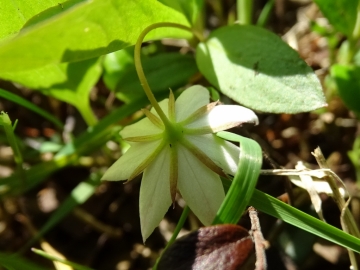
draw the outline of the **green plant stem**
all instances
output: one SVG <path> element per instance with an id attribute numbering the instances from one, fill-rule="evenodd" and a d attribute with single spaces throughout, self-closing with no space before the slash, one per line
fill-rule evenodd
<path id="1" fill-rule="evenodd" d="M 97 124 L 98 122 L 98 120 L 95 115 L 90 106 L 90 104 L 86 103 L 88 104 L 79 104 L 77 107 L 77 108 L 88 126 L 93 126 Z"/>
<path id="2" fill-rule="evenodd" d="M 360 3 L 359 1 L 357 8 L 357 16 L 353 32 L 351 36 L 352 37 L 348 37 L 349 46 L 347 55 L 346 62 L 348 64 L 352 63 L 354 57 L 356 53 L 356 49 L 357 43 L 360 37 Z"/>
<path id="3" fill-rule="evenodd" d="M 177 237 L 187 218 L 190 211 L 190 207 L 186 206 L 185 207 L 175 229 L 171 238 L 162 252 L 162 254 L 173 244 Z M 157 270 L 157 267 L 159 262 L 161 258 L 161 255 L 157 260 L 153 268 L 153 270 Z"/>
<path id="4" fill-rule="evenodd" d="M 13 151 L 14 155 L 14 159 L 17 164 L 21 164 L 23 163 L 23 159 L 20 151 L 18 145 L 17 145 L 15 136 L 13 132 L 14 131 L 13 128 L 12 123 L 7 113 L 1 112 L 0 118 L 1 116 L 0 125 L 3 125 L 9 144 L 11 147 Z"/>
<path id="5" fill-rule="evenodd" d="M 237 8 L 238 20 L 241 25 L 247 25 L 252 24 L 252 20 L 253 4 L 253 0 L 238 0 L 237 3 Z"/>
<path id="6" fill-rule="evenodd" d="M 139 36 L 137 41 L 135 45 L 134 56 L 135 67 L 140 81 L 145 93 L 154 109 L 155 109 L 161 119 L 165 125 L 165 126 L 170 127 L 170 123 L 168 119 L 160 107 L 148 83 L 143 70 L 141 62 L 141 46 L 146 35 L 151 31 L 158 28 L 167 27 L 172 27 L 182 29 L 188 31 L 192 33 L 201 40 L 203 39 L 195 32 L 190 28 L 186 26 L 175 23 L 161 22 L 163 23 L 156 23 L 149 26 L 143 30 Z"/>
<path id="7" fill-rule="evenodd" d="M 26 178 L 25 173 L 23 167 L 23 158 L 17 143 L 16 138 L 14 132 L 14 128 L 10 119 L 7 113 L 1 112 L 0 117 L 0 125 L 4 126 L 5 133 L 9 143 L 10 147 L 12 148 L 15 162 L 17 164 L 18 172 L 20 175 L 20 179 L 25 183 Z"/>
<path id="8" fill-rule="evenodd" d="M 275 0 L 269 0 L 265 5 L 261 12 L 257 21 L 256 25 L 261 27 L 265 27 L 266 24 L 269 18 L 271 12 L 274 6 L 275 2 Z"/>

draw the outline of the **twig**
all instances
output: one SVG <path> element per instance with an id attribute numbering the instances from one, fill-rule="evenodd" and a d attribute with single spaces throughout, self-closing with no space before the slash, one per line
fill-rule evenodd
<path id="1" fill-rule="evenodd" d="M 267 268 L 267 264 L 265 250 L 269 247 L 269 243 L 264 238 L 261 231 L 261 228 L 257 212 L 257 210 L 253 207 L 252 206 L 248 208 L 249 214 L 250 219 L 252 224 L 251 229 L 249 232 L 253 239 L 255 245 L 256 261 L 255 266 L 255 270 L 266 270 Z"/>

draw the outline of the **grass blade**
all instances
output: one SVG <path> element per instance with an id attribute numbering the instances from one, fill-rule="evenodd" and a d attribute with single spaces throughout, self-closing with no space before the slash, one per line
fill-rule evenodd
<path id="1" fill-rule="evenodd" d="M 227 132 L 220 132 L 216 135 L 227 140 L 235 141 L 240 143 L 240 152 L 239 167 L 225 198 L 212 224 L 222 224 L 227 223 L 236 224 L 242 215 L 245 209 L 248 205 L 255 188 L 262 164 L 262 154 L 261 147 L 253 140 L 234 134 Z"/>
<path id="2" fill-rule="evenodd" d="M 56 261 L 70 266 L 77 270 L 92 270 L 94 269 L 84 266 L 80 265 L 76 263 L 66 260 L 53 256 L 43 251 L 38 249 L 32 248 L 32 251 L 37 254 L 43 257 L 52 261 Z"/>
<path id="3" fill-rule="evenodd" d="M 344 247 L 360 253 L 360 239 L 359 239 L 336 228 L 295 208 L 269 195 L 258 190 L 255 190 L 249 204 L 256 208 L 258 210 L 280 219 L 287 223 L 288 223 L 306 231 Z"/>
<path id="4" fill-rule="evenodd" d="M 13 102 L 18 104 L 40 115 L 54 124 L 61 129 L 63 129 L 63 124 L 55 117 L 46 111 L 42 109 L 25 99 L 8 91 L 1 89 L 0 90 L 0 97 L 2 97 Z"/>

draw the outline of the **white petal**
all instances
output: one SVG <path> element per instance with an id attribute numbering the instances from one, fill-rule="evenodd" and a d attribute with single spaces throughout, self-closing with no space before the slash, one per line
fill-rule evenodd
<path id="1" fill-rule="evenodd" d="M 169 99 L 165 99 L 163 100 L 158 103 L 160 107 L 168 119 L 168 116 L 169 118 L 168 113 Z M 159 117 L 159 116 L 155 109 L 154 108 L 153 106 L 150 111 L 155 115 Z"/>
<path id="2" fill-rule="evenodd" d="M 196 146 L 206 154 L 210 159 L 214 161 L 216 165 L 223 169 L 225 173 L 235 175 L 238 167 L 240 151 L 240 148 L 233 144 L 220 138 L 213 134 L 206 134 L 202 135 L 187 135 L 184 137 Z"/>
<path id="3" fill-rule="evenodd" d="M 193 113 L 200 108 L 204 106 L 209 103 L 210 95 L 209 96 L 209 91 L 205 88 L 199 85 L 195 85 L 185 90 L 177 99 L 175 104 L 176 116 L 176 122 L 179 122 L 184 120 Z"/>
<path id="4" fill-rule="evenodd" d="M 136 168 L 153 154 L 161 143 L 161 139 L 156 141 L 137 143 L 133 143 L 129 150 L 122 156 L 106 171 L 101 180 L 107 180 L 111 181 L 124 180 L 128 179 L 136 169 Z"/>
<path id="5" fill-rule="evenodd" d="M 155 126 L 147 117 L 142 119 L 136 123 L 125 127 L 124 129 L 120 131 L 120 135 L 126 140 L 126 138 L 133 137 L 145 136 L 159 134 L 163 132 L 163 130 L 156 126 Z"/>
<path id="6" fill-rule="evenodd" d="M 187 125 L 185 127 L 189 129 L 203 130 L 205 131 L 216 132 L 231 128 L 240 125 L 244 123 L 251 123 L 258 124 L 258 119 L 254 112 L 247 108 L 241 106 L 235 105 L 220 105 L 216 106 L 202 117 Z"/>
<path id="7" fill-rule="evenodd" d="M 225 196 L 224 190 L 219 176 L 208 168 L 202 163 L 183 146 L 179 145 L 178 147 L 179 155 L 179 166 L 178 170 L 179 174 L 178 183 L 178 188 L 182 196 L 191 209 L 204 225 L 210 225 L 212 222 Z"/>
<path id="8" fill-rule="evenodd" d="M 160 223 L 172 202 L 170 192 L 170 152 L 165 147 L 159 154 L 155 160 L 145 169 L 140 189 L 140 219 L 142 236 L 144 242 L 150 236 L 153 231 Z"/>

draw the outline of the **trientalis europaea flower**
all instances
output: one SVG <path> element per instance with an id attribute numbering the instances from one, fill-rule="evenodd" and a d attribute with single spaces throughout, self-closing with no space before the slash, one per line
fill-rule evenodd
<path id="1" fill-rule="evenodd" d="M 161 118 L 154 108 L 150 111 L 145 109 L 143 111 L 147 117 L 123 129 L 120 134 L 131 146 L 129 150 L 114 163 L 105 173 L 101 180 L 131 180 L 138 175 L 143 172 L 143 176 L 140 191 L 140 216 L 142 236 L 145 241 L 158 225 L 173 202 L 178 191 L 191 209 L 204 225 L 210 225 L 225 196 L 220 176 L 228 174 L 234 175 L 237 169 L 239 157 L 239 147 L 218 137 L 213 133 L 241 125 L 246 122 L 258 124 L 258 117 L 249 109 L 235 105 L 219 105 L 215 102 L 209 104 L 209 93 L 206 88 L 198 85 L 189 88 L 182 93 L 176 101 L 171 91 L 169 98 L 158 103 L 164 114 Z"/>

